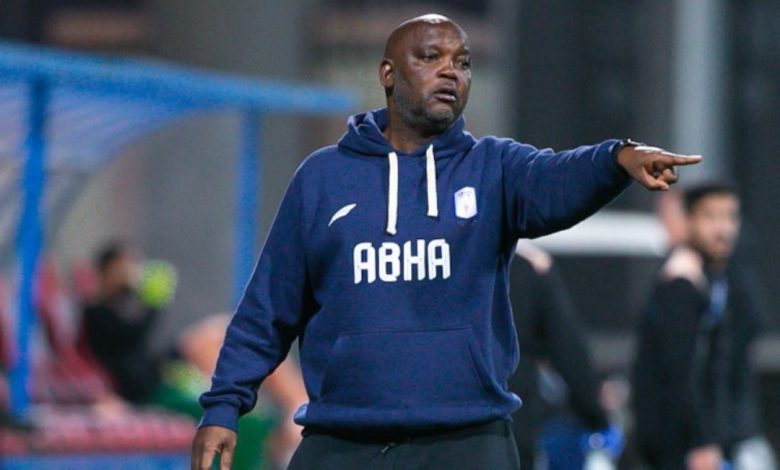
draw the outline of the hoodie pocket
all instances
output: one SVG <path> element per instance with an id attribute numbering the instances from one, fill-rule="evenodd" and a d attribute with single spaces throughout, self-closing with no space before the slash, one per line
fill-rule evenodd
<path id="1" fill-rule="evenodd" d="M 430 404 L 447 405 L 486 403 L 496 396 L 497 387 L 490 377 L 471 328 L 465 327 L 445 330 L 421 331 L 342 333 L 337 339 L 325 372 L 320 399 L 321 403 L 359 407 L 382 408 L 386 407 L 401 408 Z"/>

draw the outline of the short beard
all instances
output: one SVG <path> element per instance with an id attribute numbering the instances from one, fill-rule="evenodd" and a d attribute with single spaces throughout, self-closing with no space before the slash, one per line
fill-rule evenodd
<path id="1" fill-rule="evenodd" d="M 459 116 L 452 110 L 448 110 L 437 112 L 432 112 L 421 103 L 413 100 L 405 87 L 400 87 L 396 86 L 393 90 L 393 100 L 396 112 L 409 127 L 416 129 L 420 129 L 423 135 L 428 136 L 438 135 L 444 132 Z"/>

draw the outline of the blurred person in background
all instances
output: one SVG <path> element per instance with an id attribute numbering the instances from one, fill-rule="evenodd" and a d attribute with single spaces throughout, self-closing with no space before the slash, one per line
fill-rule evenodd
<path id="1" fill-rule="evenodd" d="M 289 356 L 265 381 L 260 396 L 260 405 L 239 420 L 240 437 L 233 462 L 234 468 L 248 470 L 285 468 L 301 439 L 301 427 L 294 423 L 292 417 L 294 413 L 306 400 L 306 395 L 297 361 Z M 163 366 L 164 388 L 186 391 L 188 397 L 187 405 L 196 409 L 186 411 L 197 420 L 203 412 L 197 403 L 197 397 L 208 388 L 210 378 L 214 372 L 218 355 L 230 318 L 229 314 L 219 313 L 209 316 L 185 329 L 177 340 L 177 350 L 180 360 L 169 359 Z M 179 409 L 174 401 L 168 401 L 169 409 Z M 158 405 L 166 405 L 166 402 L 158 400 Z M 168 394 L 174 398 L 178 394 Z"/>
<path id="2" fill-rule="evenodd" d="M 676 189 L 661 193 L 656 200 L 655 207 L 655 213 L 657 218 L 661 225 L 666 236 L 666 243 L 667 251 L 671 251 L 671 249 L 687 242 L 688 238 L 688 224 L 684 206 L 682 193 Z"/>
<path id="3" fill-rule="evenodd" d="M 288 188 L 249 284 L 228 329 L 210 391 L 201 396 L 205 414 L 193 442 L 192 468 L 206 470 L 219 453 L 223 470 L 231 466 L 239 416 L 253 409 L 258 385 L 283 361 L 295 339 L 300 337 L 301 362 L 309 400 L 294 416 L 304 427 L 304 439 L 290 462 L 293 469 L 413 468 L 514 469 L 519 465 L 508 416 L 520 407 L 520 399 L 505 388 L 519 354 L 508 298 L 507 270 L 517 238 L 536 237 L 570 227 L 610 202 L 635 179 L 649 189 L 664 190 L 677 180 L 674 166 L 697 163 L 701 157 L 686 157 L 628 141 L 611 140 L 558 153 L 491 136 L 477 140 L 464 130 L 463 114 L 471 83 L 471 57 L 468 36 L 457 24 L 440 15 L 426 15 L 404 22 L 390 34 L 378 72 L 388 108 L 352 116 L 340 144 L 317 151 L 300 166 Z"/>
<path id="4" fill-rule="evenodd" d="M 727 184 L 711 183 L 694 187 L 685 192 L 683 199 L 684 229 L 675 220 L 675 207 L 661 208 L 668 220 L 663 220 L 664 225 L 673 227 L 671 251 L 661 269 L 639 328 L 639 348 L 633 375 L 633 384 L 637 439 L 641 457 L 654 468 L 668 469 L 717 470 L 729 460 L 737 469 L 775 469 L 772 453 L 765 440 L 760 437 L 760 421 L 748 349 L 760 331 L 762 318 L 756 303 L 756 279 L 749 269 L 732 256 L 740 228 L 740 201 L 734 189 Z"/>
<path id="5" fill-rule="evenodd" d="M 98 289 L 95 297 L 85 306 L 82 320 L 87 354 L 95 359 L 113 381 L 117 393 L 128 402 L 138 406 L 156 406 L 197 419 L 203 414 L 197 398 L 208 386 L 208 379 L 213 373 L 229 319 L 226 314 L 214 314 L 184 329 L 175 339 L 172 347 L 160 352 L 150 350 L 150 341 L 162 314 L 173 298 L 176 288 L 176 272 L 170 264 L 157 260 L 143 260 L 134 248 L 124 242 L 110 242 L 100 250 L 95 260 Z M 292 413 L 305 401 L 305 393 L 298 369 L 292 360 L 287 360 L 271 375 L 264 388 L 271 402 L 244 417 L 240 424 L 242 439 L 237 448 L 235 463 L 241 469 L 276 468 L 285 464 L 300 440 L 300 427 L 291 422 Z"/>
<path id="6" fill-rule="evenodd" d="M 150 350 L 150 339 L 162 311 L 172 299 L 175 289 L 176 279 L 175 272 L 171 266 L 161 262 L 144 266 L 133 248 L 123 242 L 112 242 L 103 247 L 98 253 L 95 262 L 98 280 L 98 296 L 85 306 L 82 319 L 86 342 L 90 351 L 112 378 L 117 392 L 126 400 L 140 405 L 149 401 L 160 383 L 161 357 Z"/>
<path id="7" fill-rule="evenodd" d="M 554 267 L 552 256 L 528 242 L 521 239 L 517 244 L 516 254 L 509 271 L 510 298 L 520 349 L 520 359 L 518 367 L 509 381 L 509 388 L 523 399 L 523 405 L 513 416 L 513 427 L 520 457 L 521 468 L 528 469 L 541 468 L 555 469 L 587 468 L 588 457 L 596 453 L 607 457 L 611 465 L 619 457 L 622 446 L 622 436 L 619 427 L 611 424 L 600 400 L 601 382 L 591 362 L 584 329 L 575 306 L 562 279 Z M 546 423 L 555 423 L 554 431 L 565 430 L 542 441 L 542 433 Z M 548 444 L 545 449 L 546 457 L 539 452 L 543 442 Z M 569 416 L 566 409 L 572 410 L 573 418 Z"/>

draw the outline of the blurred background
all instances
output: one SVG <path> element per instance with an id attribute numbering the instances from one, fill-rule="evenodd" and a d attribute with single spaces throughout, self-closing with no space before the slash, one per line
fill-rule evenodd
<path id="1" fill-rule="evenodd" d="M 477 136 L 502 135 L 543 147 L 562 149 L 615 137 L 629 137 L 679 152 L 704 154 L 704 164 L 682 171 L 683 184 L 721 178 L 738 184 L 745 218 L 741 246 L 759 274 L 768 327 L 755 348 L 753 359 L 759 373 L 766 432 L 777 448 L 780 440 L 780 244 L 772 239 L 780 230 L 777 150 L 780 137 L 780 3 L 775 0 L 598 0 L 517 1 L 513 0 L 392 1 L 364 0 L 230 0 L 0 0 L 0 39 L 76 51 L 170 61 L 184 66 L 291 83 L 331 86 L 354 97 L 352 108 L 328 114 L 265 113 L 260 116 L 257 224 L 251 257 L 256 256 L 290 176 L 307 154 L 338 139 L 350 113 L 383 106 L 384 96 L 376 77 L 387 33 L 400 21 L 433 11 L 452 17 L 470 34 L 473 53 L 473 87 L 466 115 L 468 129 Z M 90 262 L 107 240 L 127 240 L 147 258 L 167 260 L 178 272 L 176 293 L 153 332 L 150 347 L 165 350 L 185 328 L 218 312 L 231 311 L 235 302 L 235 180 L 242 122 L 239 112 L 197 112 L 134 141 L 88 177 L 45 223 L 43 254 L 68 278 L 74 266 Z M 636 323 L 664 253 L 663 231 L 653 217 L 656 196 L 635 186 L 608 209 L 624 216 L 602 218 L 579 236 L 543 239 L 537 244 L 550 251 L 584 319 L 596 367 L 605 376 L 626 376 L 633 361 Z M 18 263 L 13 228 L 3 228 L 0 271 L 11 287 Z M 600 234 L 623 233 L 611 243 L 598 243 Z"/>

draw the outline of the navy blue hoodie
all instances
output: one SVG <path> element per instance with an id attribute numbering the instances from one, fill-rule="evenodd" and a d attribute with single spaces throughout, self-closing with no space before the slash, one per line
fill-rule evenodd
<path id="1" fill-rule="evenodd" d="M 336 145 L 320 149 L 304 160 L 289 185 L 248 286 L 228 329 L 211 388 L 200 399 L 205 411 L 200 426 L 217 425 L 236 430 L 238 416 L 253 408 L 258 385 L 285 357 L 294 339 L 300 337 L 300 359 L 309 400 L 295 415 L 296 423 L 340 430 L 369 429 L 424 430 L 506 419 L 522 401 L 507 389 L 507 382 L 518 361 L 518 345 L 508 298 L 507 270 L 517 238 L 537 237 L 570 227 L 608 203 L 628 185 L 630 179 L 611 157 L 615 140 L 558 153 L 491 136 L 477 140 L 465 131 L 462 118 L 434 140 L 409 154 L 394 151 L 381 132 L 388 122 L 386 109 L 350 117 L 347 132 Z"/>

